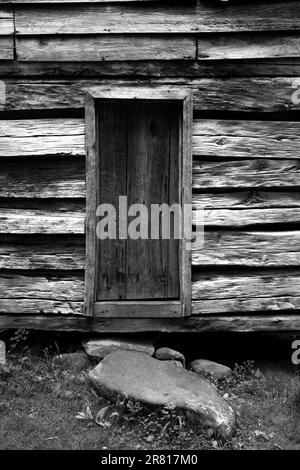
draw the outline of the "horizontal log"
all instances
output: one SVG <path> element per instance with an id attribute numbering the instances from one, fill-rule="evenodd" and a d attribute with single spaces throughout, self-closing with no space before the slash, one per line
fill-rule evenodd
<path id="1" fill-rule="evenodd" d="M 278 273 L 270 273 L 243 276 L 225 275 L 201 275 L 198 280 L 193 282 L 192 287 L 193 294 L 192 313 L 196 315 L 201 314 L 282 310 L 300 309 L 299 283 L 300 275 L 296 273 Z M 24 276 L 10 274 L 0 276 L 1 295 L 0 302 L 0 313 L 33 314 L 47 313 L 60 314 L 72 314 L 82 312 L 84 280 L 79 275 L 67 278 Z"/>
<path id="2" fill-rule="evenodd" d="M 72 156 L 85 155 L 84 141 L 85 137 L 84 121 L 77 119 L 31 119 L 29 120 L 0 120 L 0 157 L 55 155 L 65 155 Z"/>
<path id="3" fill-rule="evenodd" d="M 194 161 L 194 185 L 193 204 L 195 208 L 200 207 L 219 209 L 234 208 L 246 209 L 259 208 L 300 207 L 300 194 L 296 189 L 299 179 L 299 171 L 292 172 L 291 167 L 286 165 L 286 161 L 277 161 L 278 165 L 271 165 L 272 171 L 269 164 L 269 172 L 260 175 L 255 164 L 244 162 L 240 167 L 240 173 L 235 168 L 237 162 L 223 162 L 219 172 L 219 166 L 212 162 L 207 162 L 204 168 L 206 171 L 199 176 L 199 162 Z M 0 159 L 0 198 L 27 198 L 31 199 L 56 198 L 85 198 L 85 162 L 84 157 L 49 157 L 40 159 L 27 157 Z M 217 193 L 213 192 L 219 184 L 230 187 L 245 188 L 245 190 L 236 190 L 229 192 Z M 293 191 L 277 191 L 258 189 L 268 185 L 274 187 L 284 185 L 293 187 Z M 197 194 L 200 184 L 203 190 L 212 192 Z M 274 183 L 268 184 L 268 178 Z M 286 181 L 286 174 L 291 174 Z"/>
<path id="4" fill-rule="evenodd" d="M 33 237 L 28 238 L 23 236 L 17 237 L 1 237 L 0 246 L 0 269 L 19 270 L 55 270 L 59 271 L 82 270 L 85 268 L 85 241 L 84 237 L 69 237 L 68 239 L 65 235 L 62 237 L 50 237 L 44 236 L 39 238 Z"/>
<path id="5" fill-rule="evenodd" d="M 300 164 L 299 160 L 261 159 L 250 160 L 213 162 L 194 160 L 193 167 L 193 188 L 203 190 L 209 188 L 252 188 L 256 187 L 263 188 L 269 188 L 298 187 L 300 174 Z"/>
<path id="6" fill-rule="evenodd" d="M 206 209 L 232 209 L 237 208 L 241 209 L 260 208 L 300 207 L 300 192 L 296 190 L 291 192 L 262 190 L 252 189 L 247 189 L 249 190 L 244 190 L 219 193 L 197 193 L 196 190 L 193 194 L 193 204 L 194 208 L 205 206 Z"/>
<path id="7" fill-rule="evenodd" d="M 14 275 L 0 275 L 0 312 L 3 313 L 35 314 L 39 313 L 50 314 L 82 314 L 83 285 L 84 283 L 82 278 L 66 278 L 62 279 L 53 277 L 52 278 Z"/>
<path id="8" fill-rule="evenodd" d="M 0 197 L 11 198 L 35 198 L 39 199 L 44 198 L 85 198 L 85 158 L 76 157 L 44 158 L 40 159 L 23 157 L 16 159 L 0 159 Z M 0 148 L 1 146 L 1 137 L 0 139 Z"/>
<path id="9" fill-rule="evenodd" d="M 58 211 L 47 209 L 30 209 L 0 208 L 0 234 L 67 234 L 80 235 L 84 234 L 85 211 L 79 209 L 75 212 L 69 211 Z M 262 226 L 276 224 L 299 224 L 300 220 L 300 208 L 278 208 L 260 209 L 209 209 L 205 211 L 205 227 L 237 227 Z"/>
<path id="10" fill-rule="evenodd" d="M 174 78 L 155 80 L 151 81 L 152 85 L 186 85 L 192 88 L 194 95 L 194 110 L 205 111 L 231 111 L 272 112 L 294 110 L 300 110 L 300 83 L 299 78 L 287 77 L 265 78 L 217 78 L 183 79 Z M 133 83 L 122 79 L 109 81 L 101 80 L 48 80 L 44 81 L 38 80 L 26 80 L 4 79 L 2 86 L 6 91 L 0 102 L 0 110 L 60 109 L 77 108 L 83 108 L 85 93 L 89 88 L 100 84 L 113 87 L 116 85 Z M 117 70 L 119 74 L 123 72 L 123 65 L 118 62 Z M 177 72 L 182 75 L 187 66 L 182 63 L 181 70 Z M 145 82 L 136 79 L 137 84 Z M 87 68 L 92 76 L 93 71 Z M 132 74 L 136 74 L 133 69 Z M 124 63 L 126 68 L 128 64 Z"/>
<path id="11" fill-rule="evenodd" d="M 276 271 L 248 274 L 246 275 L 240 274 L 208 274 L 194 273 L 192 285 L 192 298 L 199 301 L 193 304 L 192 314 L 202 314 L 236 312 L 244 312 L 278 310 L 291 310 L 300 308 L 300 271 Z"/>
<path id="12" fill-rule="evenodd" d="M 92 36 L 83 38 L 79 36 L 70 38 L 62 37 L 47 38 L 46 40 L 42 38 L 32 38 L 22 37 L 16 39 L 16 56 L 19 61 L 76 61 L 80 62 L 97 61 L 121 61 L 144 60 L 182 60 L 195 59 L 196 55 L 196 38 L 177 36 L 178 37 L 116 36 Z"/>
<path id="13" fill-rule="evenodd" d="M 300 7 L 297 0 L 291 1 L 282 0 L 275 3 L 266 1 L 258 3 L 216 5 L 211 2 L 190 2 L 185 4 L 147 3 L 142 5 L 136 4 L 119 4 L 105 5 L 105 3 L 96 5 L 66 6 L 56 9 L 49 7 L 40 7 L 36 5 L 18 8 L 15 13 L 16 33 L 24 35 L 66 34 L 126 33 L 192 33 L 242 31 L 259 31 L 300 30 Z"/>
<path id="14" fill-rule="evenodd" d="M 14 33 L 14 28 L 13 13 L 11 9 L 2 9 L 1 7 L 0 12 L 0 36 L 11 35 L 15 34 Z"/>
<path id="15" fill-rule="evenodd" d="M 300 158 L 300 147 L 299 122 L 271 121 L 233 120 L 195 120 L 193 134 L 193 151 L 194 155 L 203 156 L 245 158 Z"/>
<path id="16" fill-rule="evenodd" d="M 83 275 L 63 278 L 53 276 L 49 277 L 35 276 L 25 276 L 13 274 L 0 274 L 0 302 L 4 299 L 8 299 L 12 298 L 17 299 L 27 299 L 25 298 L 35 299 L 79 301 L 82 301 L 83 297 L 83 286 L 84 284 Z"/>
<path id="17" fill-rule="evenodd" d="M 193 248 L 192 259 L 193 266 L 224 266 L 241 267 L 245 266 L 256 267 L 273 267 L 300 266 L 300 231 L 290 231 L 270 232 L 222 231 L 216 232 L 206 231 L 204 237 L 204 246 L 199 248 L 196 244 Z M 28 238 L 23 236 L 15 237 L 0 237 L 0 269 L 21 270 L 85 270 L 85 241 L 84 237 L 50 237 Z"/>
<path id="18" fill-rule="evenodd" d="M 108 333 L 158 332 L 165 333 L 175 332 L 188 333 L 199 332 L 203 333 L 208 332 L 241 332 L 245 333 L 254 332 L 273 332 L 277 333 L 292 332 L 299 332 L 300 328 L 300 316 L 288 314 L 274 315 L 259 315 L 243 316 L 239 315 L 229 316 L 195 316 L 178 319 L 162 318 L 98 318 L 84 317 L 83 315 L 55 316 L 37 314 L 33 315 L 2 314 L 0 317 L 0 329 L 24 329 L 28 328 L 37 330 L 56 331 L 73 331 Z"/>
<path id="19" fill-rule="evenodd" d="M 242 158 L 262 158 L 266 160 L 253 162 L 252 166 L 258 166 L 261 173 L 258 178 L 264 177 L 264 166 L 268 172 L 269 166 L 286 164 L 293 168 L 298 166 L 296 159 L 300 157 L 299 149 L 300 141 L 298 135 L 299 125 L 295 122 L 236 121 L 195 120 L 193 134 L 193 152 L 194 156 Z M 83 119 L 31 119 L 29 120 L 0 120 L 0 157 L 15 156 L 67 155 L 72 156 L 85 155 L 85 125 Z M 289 158 L 294 159 L 290 165 L 282 160 L 278 162 L 268 162 L 267 158 L 278 159 Z M 242 161 L 241 165 L 250 164 Z M 201 169 L 196 165 L 199 171 L 201 175 Z"/>
<path id="20" fill-rule="evenodd" d="M 14 56 L 14 46 L 13 37 L 11 36 L 0 36 L 0 60 L 13 60 Z M 0 35 L 1 33 L 1 18 L 0 20 Z"/>
<path id="21" fill-rule="evenodd" d="M 300 297 L 293 297 L 287 296 L 281 297 L 277 297 L 271 298 L 258 297 L 251 299 L 230 299 L 194 301 L 192 303 L 192 314 L 195 315 L 235 314 L 258 312 L 285 311 L 291 311 L 295 310 L 299 311 L 300 307 Z"/>
<path id="22" fill-rule="evenodd" d="M 207 228 L 213 226 L 218 227 L 241 227 L 278 224 L 300 224 L 300 208 L 276 208 L 264 209 L 260 208 L 258 209 L 236 209 L 232 210 L 228 209 L 209 209 L 205 211 L 204 223 Z"/>
<path id="23" fill-rule="evenodd" d="M 277 32 L 272 34 L 266 34 L 250 33 L 249 35 L 241 34 L 237 34 L 215 35 L 208 37 L 203 36 L 198 39 L 197 46 L 197 56 L 198 60 L 216 60 L 239 59 L 283 58 L 296 57 L 300 57 L 300 36 L 297 34 L 285 34 Z"/>
<path id="24" fill-rule="evenodd" d="M 44 210 L 27 209 L 0 209 L 0 234 L 77 234 L 79 235 L 84 234 L 84 224 L 85 212 L 64 212 Z"/>
<path id="25" fill-rule="evenodd" d="M 143 61 L 81 62 L 19 62 L 15 60 L 5 63 L 0 61 L 0 77 L 35 77 L 57 78 L 68 77 L 92 77 L 105 78 L 110 77 L 115 78 L 136 76 L 136 78 L 183 77 L 197 78 L 202 77 L 225 77 L 229 78 L 238 77 L 300 77 L 300 59 L 292 58 L 294 59 L 273 59 L 248 60 L 238 61 L 234 60 L 220 61 L 198 61 L 194 60 L 184 61 L 177 60 L 173 61 L 161 61 L 157 60 L 149 61 Z"/>
<path id="26" fill-rule="evenodd" d="M 195 245 L 192 255 L 192 264 L 195 266 L 232 266 L 237 267 L 242 266 L 259 267 L 300 266 L 300 231 L 293 231 L 268 232 L 226 231 L 222 231 L 214 232 L 206 231 L 204 235 L 204 244 L 202 247 Z"/>

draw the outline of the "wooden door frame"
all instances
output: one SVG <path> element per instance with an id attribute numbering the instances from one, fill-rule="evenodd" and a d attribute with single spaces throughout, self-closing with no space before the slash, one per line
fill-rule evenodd
<path id="1" fill-rule="evenodd" d="M 192 204 L 192 138 L 193 116 L 193 95 L 191 89 L 185 86 L 141 86 L 137 85 L 125 86 L 104 86 L 100 85 L 89 89 L 86 95 L 85 120 L 86 124 L 86 253 L 84 314 L 88 316 L 101 317 L 161 317 L 179 317 L 191 315 L 191 251 L 186 249 L 187 240 L 183 238 L 179 242 L 179 270 L 180 292 L 179 300 L 172 300 L 158 301 L 154 300 L 144 301 L 96 301 L 97 264 L 96 227 L 96 213 L 98 197 L 97 181 L 99 181 L 98 150 L 98 140 L 96 126 L 96 105 L 98 100 L 114 100 L 173 101 L 181 103 L 182 124 L 180 128 L 180 139 L 181 147 L 180 151 L 179 184 L 183 217 L 188 215 L 184 213 L 185 204 Z M 192 219 L 185 218 L 188 222 L 192 227 Z"/>

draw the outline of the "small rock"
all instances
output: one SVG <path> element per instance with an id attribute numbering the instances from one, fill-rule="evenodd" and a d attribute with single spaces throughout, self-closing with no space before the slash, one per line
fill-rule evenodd
<path id="1" fill-rule="evenodd" d="M 183 354 L 177 351 L 167 347 L 162 347 L 158 349 L 157 349 L 155 353 L 155 355 L 156 359 L 161 360 L 170 360 L 181 361 L 182 363 L 186 362 Z"/>
<path id="2" fill-rule="evenodd" d="M 85 369 L 89 367 L 90 363 L 89 359 L 86 353 L 84 352 L 77 352 L 75 353 L 68 353 L 60 354 L 54 357 L 53 360 L 53 365 L 58 366 L 62 368 L 73 369 L 79 372 L 80 371 Z"/>
<path id="3" fill-rule="evenodd" d="M 219 364 L 215 362 L 203 359 L 199 359 L 192 361 L 189 365 L 189 369 L 195 373 L 204 375 L 207 374 L 211 375 L 216 378 L 227 378 L 231 376 L 232 375 L 232 371 L 229 367 Z"/>
<path id="4" fill-rule="evenodd" d="M 132 351 L 141 352 L 150 356 L 154 355 L 154 348 L 153 344 L 148 341 L 130 339 L 120 338 L 96 338 L 98 339 L 89 340 L 83 343 L 83 347 L 88 355 L 100 358 L 103 358 L 112 352 L 120 350 L 125 351 Z"/>
<path id="5" fill-rule="evenodd" d="M 160 361 L 141 353 L 128 351 L 117 351 L 106 356 L 98 366 L 89 372 L 89 379 L 96 390 L 104 397 L 112 401 L 116 401 L 121 396 L 143 403 L 154 406 L 180 410 L 184 411 L 188 417 L 218 432 L 221 437 L 227 438 L 231 436 L 235 422 L 235 413 L 231 406 L 220 396 L 216 390 L 206 379 L 183 368 L 173 367 L 166 361 Z"/>

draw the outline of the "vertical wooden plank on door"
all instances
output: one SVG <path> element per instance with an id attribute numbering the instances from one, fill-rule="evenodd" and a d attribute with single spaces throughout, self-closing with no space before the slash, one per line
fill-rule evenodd
<path id="1" fill-rule="evenodd" d="M 127 103 L 111 101 L 106 102 L 100 101 L 97 108 L 98 125 L 99 179 L 99 204 L 111 204 L 115 209 L 118 216 L 119 200 L 119 196 L 126 196 L 126 156 L 127 134 Z M 118 300 L 125 299 L 126 286 L 125 271 L 126 255 L 125 251 L 126 245 L 126 240 L 119 239 L 118 230 L 116 234 L 116 239 L 107 238 L 103 240 L 97 239 L 97 261 L 98 265 L 97 288 L 97 300 Z"/>
<path id="2" fill-rule="evenodd" d="M 180 133 L 179 124 L 181 103 L 170 103 L 170 130 L 169 175 L 169 205 L 178 204 L 181 200 L 180 180 L 181 168 L 181 159 L 179 153 L 181 149 L 180 141 Z M 175 231 L 181 229 L 180 223 L 176 223 L 176 217 L 171 214 L 171 237 L 169 241 L 168 272 L 168 298 L 179 298 L 179 240 L 174 238 Z"/>
<path id="3" fill-rule="evenodd" d="M 129 104 L 128 144 L 127 183 L 128 205 L 139 203 L 145 204 L 150 214 L 151 204 L 169 203 L 169 167 L 170 145 L 170 103 L 151 103 L 141 102 Z M 151 239 L 145 240 L 141 239 L 135 240 L 128 238 L 127 243 L 127 300 L 140 299 L 164 299 L 168 297 L 168 276 L 169 240 L 155 240 Z"/>
<path id="4" fill-rule="evenodd" d="M 184 218 L 184 223 L 191 227 L 192 227 L 192 219 L 191 212 L 188 213 L 188 217 L 186 217 L 186 206 L 192 204 L 192 140 L 193 118 L 193 96 L 191 92 L 184 98 L 183 102 L 182 125 L 180 125 L 181 133 L 180 139 L 182 147 L 181 150 L 182 159 L 180 184 L 181 190 L 181 203 L 183 208 Z M 182 315 L 187 316 L 191 315 L 191 254 L 190 243 L 183 235 L 180 248 L 180 271 L 181 285 L 180 287 L 183 310 Z"/>
<path id="5" fill-rule="evenodd" d="M 84 314 L 88 316 L 92 316 L 94 312 L 95 294 L 95 288 L 97 275 L 96 262 L 96 241 L 95 222 L 97 202 L 98 195 L 97 194 L 98 171 L 97 160 L 97 147 L 96 120 L 95 101 L 92 95 L 87 92 L 86 99 L 86 109 L 85 113 L 86 133 L 86 197 L 87 203 L 85 228 L 86 232 L 86 258 L 85 281 L 85 291 Z"/>

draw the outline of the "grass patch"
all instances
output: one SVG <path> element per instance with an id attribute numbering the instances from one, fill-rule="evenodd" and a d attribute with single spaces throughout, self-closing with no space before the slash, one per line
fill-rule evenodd
<path id="1" fill-rule="evenodd" d="M 270 363 L 255 363 L 249 362 L 234 366 L 234 375 L 226 380 L 214 382 L 222 396 L 231 403 L 237 413 L 237 426 L 231 441 L 224 442 L 215 437 L 212 432 L 186 422 L 184 417 L 171 410 L 160 410 L 154 411 L 138 403 L 120 401 L 116 404 L 111 404 L 97 395 L 87 382 L 86 372 L 76 373 L 71 370 L 62 370 L 53 366 L 48 351 L 46 357 L 34 356 L 28 350 L 25 354 L 10 353 L 8 366 L 0 368 L 0 449 L 183 449 L 280 449 L 297 448 L 300 437 L 300 381 L 296 370 Z"/>

